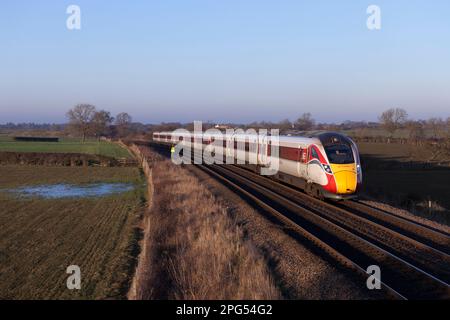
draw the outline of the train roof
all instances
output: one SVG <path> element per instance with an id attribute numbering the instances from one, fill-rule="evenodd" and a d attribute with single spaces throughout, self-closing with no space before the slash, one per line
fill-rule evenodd
<path id="1" fill-rule="evenodd" d="M 308 144 L 315 143 L 317 144 L 321 142 L 320 135 L 322 134 L 315 134 L 308 136 L 292 136 L 280 135 L 279 138 L 280 143 L 299 144 L 297 143 Z M 258 135 L 246 134 L 234 133 L 233 136 L 239 140 L 240 139 L 246 138 L 254 136 L 256 137 Z M 177 136 L 182 136 L 195 135 L 195 133 L 189 132 L 176 132 Z M 171 135 L 175 132 L 154 132 L 154 134 L 165 135 Z M 270 135 L 266 135 L 269 140 L 271 137 Z M 226 132 L 223 136 L 227 136 Z M 206 133 L 201 133 L 204 135 Z"/>
<path id="2" fill-rule="evenodd" d="M 315 138 L 324 139 L 329 138 L 335 136 L 340 137 L 345 139 L 349 139 L 348 138 L 347 136 L 343 134 L 338 132 L 322 131 L 310 131 L 308 132 L 301 132 L 301 134 L 297 135 L 280 135 L 280 137 L 293 138 Z M 174 133 L 174 131 L 163 131 L 161 132 L 155 132 L 152 134 L 169 135 L 170 135 Z M 176 133 L 181 136 L 189 134 L 190 135 L 194 133 L 192 132 L 187 132 L 189 131 L 184 132 L 181 131 Z M 234 133 L 234 134 L 239 135 L 247 135 L 246 133 L 242 134 L 238 133 L 238 134 Z M 225 133 L 221 133 L 225 135 L 227 134 Z M 205 134 L 205 132 L 202 133 Z"/>
<path id="3" fill-rule="evenodd" d="M 346 136 L 338 132 L 317 131 L 315 132 L 309 132 L 309 134 L 304 136 L 279 136 L 279 143 L 296 144 L 309 144 L 313 143 L 317 144 L 321 144 L 324 146 L 338 144 L 352 144 L 352 140 Z M 257 135 L 248 134 L 234 133 L 232 136 L 238 140 L 243 139 L 247 139 L 252 136 L 257 137 Z M 192 135 L 192 132 L 176 132 L 177 136 L 185 136 Z M 167 135 L 171 135 L 175 133 L 173 132 L 154 132 L 154 134 Z M 267 135 L 267 139 L 271 140 L 271 136 Z M 205 133 L 201 133 L 207 136 L 211 134 Z M 223 134 L 226 137 L 231 135 L 227 134 Z"/>

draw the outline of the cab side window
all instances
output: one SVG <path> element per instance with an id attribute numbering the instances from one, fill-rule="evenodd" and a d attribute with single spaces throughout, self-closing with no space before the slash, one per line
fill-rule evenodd
<path id="1" fill-rule="evenodd" d="M 319 157 L 316 150 L 314 149 L 316 148 L 311 148 L 311 159 L 315 159 L 319 160 Z"/>

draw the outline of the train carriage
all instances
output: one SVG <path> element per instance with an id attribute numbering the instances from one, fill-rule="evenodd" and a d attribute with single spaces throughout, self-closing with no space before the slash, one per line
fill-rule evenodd
<path id="1" fill-rule="evenodd" d="M 268 167 L 276 156 L 279 162 L 278 171 L 273 178 L 298 187 L 319 198 L 342 199 L 347 199 L 355 196 L 362 182 L 362 176 L 359 153 L 355 143 L 349 138 L 341 134 L 332 132 L 321 133 L 307 137 L 280 136 L 276 138 L 270 136 L 246 134 L 216 134 L 211 133 L 199 134 L 168 132 L 154 132 L 153 141 L 169 144 L 181 143 L 190 146 L 192 150 L 203 151 L 207 148 L 212 149 L 216 159 L 222 159 L 222 163 L 226 163 L 226 157 L 234 158 L 234 164 L 249 167 L 259 171 L 262 167 Z M 279 144 L 278 155 L 272 151 L 275 144 Z"/>

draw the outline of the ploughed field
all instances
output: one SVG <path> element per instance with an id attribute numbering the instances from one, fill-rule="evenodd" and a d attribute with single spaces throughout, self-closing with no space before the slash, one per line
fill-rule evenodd
<path id="1" fill-rule="evenodd" d="M 5 136 L 0 136 L 0 152 L 25 152 L 48 153 L 79 153 L 101 155 L 116 158 L 131 158 L 130 153 L 125 149 L 114 143 L 105 141 L 89 140 L 81 143 L 80 139 L 63 138 L 58 142 L 33 142 L 14 141 L 13 137 Z"/>
<path id="2" fill-rule="evenodd" d="M 417 215 L 450 225 L 450 192 L 448 187 L 450 179 L 450 168 L 447 164 L 450 159 L 450 155 L 443 154 L 437 159 L 430 160 L 431 149 L 424 147 L 405 144 L 367 143 L 358 143 L 363 169 L 364 190 L 367 195 L 373 196 L 379 200 L 388 202 L 396 206 L 401 206 Z"/>
<path id="3" fill-rule="evenodd" d="M 65 167 L 0 166 L 0 299 L 84 299 L 125 298 L 134 264 L 138 238 L 136 228 L 144 201 L 143 182 L 139 168 Z M 34 196 L 23 196 L 10 192 L 24 187 L 43 186 L 62 184 L 77 186 L 96 185 L 100 183 L 121 184 L 133 185 L 124 192 L 104 196 L 94 197 L 45 198 Z M 65 284 L 70 275 L 66 273 L 67 266 L 76 265 L 81 268 L 81 290 L 69 290 Z"/>

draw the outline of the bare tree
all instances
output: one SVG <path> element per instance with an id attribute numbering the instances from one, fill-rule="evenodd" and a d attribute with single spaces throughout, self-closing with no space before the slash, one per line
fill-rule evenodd
<path id="1" fill-rule="evenodd" d="M 427 121 L 427 126 L 430 130 L 432 133 L 434 139 L 440 139 L 445 137 L 446 135 L 446 122 L 440 118 L 432 118 Z"/>
<path id="2" fill-rule="evenodd" d="M 431 143 L 431 147 L 432 153 L 429 161 L 438 160 L 448 159 L 450 155 L 450 134 L 449 129 L 450 119 L 444 120 L 440 118 L 432 118 L 427 120 L 425 124 L 427 128 L 431 132 L 432 136 L 435 141 Z"/>
<path id="3" fill-rule="evenodd" d="M 311 113 L 304 113 L 302 116 L 295 121 L 294 125 L 297 130 L 302 130 L 304 131 L 313 129 L 315 124 L 315 120 L 312 117 Z"/>
<path id="4" fill-rule="evenodd" d="M 399 108 L 392 108 L 383 112 L 379 119 L 382 125 L 389 134 L 389 137 L 392 138 L 395 132 L 403 125 L 404 125 L 407 120 L 408 116 L 407 112 L 403 109 Z"/>
<path id="5" fill-rule="evenodd" d="M 414 143 L 417 144 L 422 140 L 425 138 L 424 129 L 424 128 L 423 124 L 419 121 L 410 120 L 405 123 L 406 128 L 408 129 L 409 135 L 409 140 Z"/>
<path id="6" fill-rule="evenodd" d="M 445 124 L 445 132 L 447 140 L 449 140 L 450 138 L 450 117 L 448 117 Z"/>
<path id="7" fill-rule="evenodd" d="M 450 155 L 450 117 L 448 117 L 445 124 L 445 147 L 447 151 L 447 156 Z"/>
<path id="8" fill-rule="evenodd" d="M 288 120 L 290 119 L 284 119 L 279 122 L 277 126 L 278 126 L 279 130 L 283 132 L 293 129 L 293 124 Z"/>
<path id="9" fill-rule="evenodd" d="M 105 136 L 109 134 L 110 130 L 110 125 L 113 123 L 114 119 L 111 115 L 110 112 L 103 110 L 96 112 L 93 117 L 91 123 L 91 128 L 93 133 L 96 137 L 100 138 L 100 136 Z"/>
<path id="10" fill-rule="evenodd" d="M 67 112 L 67 116 L 69 120 L 69 125 L 71 129 L 82 136 L 82 141 L 85 142 L 86 136 L 90 133 L 92 120 L 96 112 L 95 106 L 88 104 L 78 104 L 72 109 Z"/>
<path id="11" fill-rule="evenodd" d="M 130 125 L 132 122 L 132 118 L 128 113 L 122 112 L 124 113 L 119 113 L 116 117 L 115 124 L 118 130 L 119 135 L 122 136 L 122 137 L 127 135 L 129 131 Z"/>

